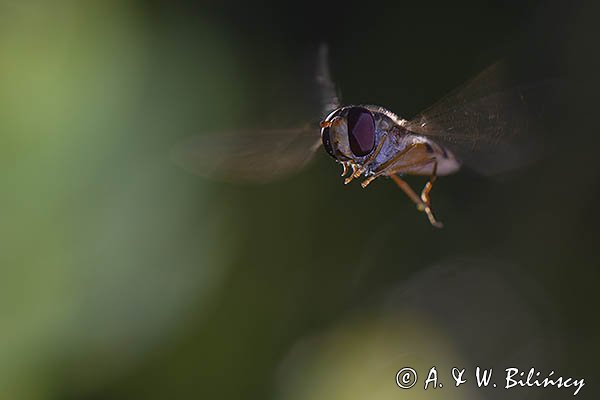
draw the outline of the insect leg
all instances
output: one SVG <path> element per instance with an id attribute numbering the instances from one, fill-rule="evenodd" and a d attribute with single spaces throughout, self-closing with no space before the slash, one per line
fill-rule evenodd
<path id="1" fill-rule="evenodd" d="M 413 149 L 417 148 L 418 144 L 411 144 L 401 151 L 388 160 L 378 167 L 377 171 L 375 172 L 381 172 L 387 169 L 406 156 L 406 154 L 413 150 Z"/>
<path id="2" fill-rule="evenodd" d="M 439 228 L 443 228 L 443 224 L 439 221 L 437 221 L 429 205 L 424 202 L 414 191 L 408 184 L 408 183 L 393 173 L 390 177 L 405 193 L 417 206 L 418 210 L 425 212 L 432 226 Z"/>
<path id="3" fill-rule="evenodd" d="M 387 161 L 378 168 L 373 175 L 364 180 L 361 184 L 362 187 L 365 188 L 375 179 L 382 175 L 389 175 L 389 172 L 385 170 L 404 157 L 408 153 L 412 150 L 418 146 L 416 144 L 412 144 L 402 151 L 397 154 L 391 159 Z M 387 139 L 387 135 L 386 135 L 376 150 L 377 154 L 380 151 L 384 141 Z M 375 158 L 376 154 L 373 156 L 371 156 L 365 165 L 369 163 Z"/>
<path id="4" fill-rule="evenodd" d="M 367 178 L 362 182 L 361 183 L 362 188 L 366 188 L 371 182 L 383 174 L 383 172 L 381 172 L 374 175 L 372 175 Z"/>
<path id="5" fill-rule="evenodd" d="M 431 162 L 435 162 L 435 158 L 429 158 L 420 160 L 406 164 L 398 165 L 393 164 L 407 155 L 410 151 L 418 148 L 421 144 L 413 144 L 406 149 L 398 155 L 394 157 L 393 161 L 386 163 L 385 168 L 379 168 L 378 172 L 364 180 L 361 184 L 362 187 L 365 188 L 374 180 L 380 176 L 385 175 L 391 175 L 398 172 L 405 172 L 408 168 L 420 166 L 425 166 Z M 392 172 L 386 169 L 390 166 L 394 166 Z M 437 165 L 434 167 L 437 168 Z"/>
<path id="6" fill-rule="evenodd" d="M 341 176 L 344 177 L 348 172 L 348 164 L 345 162 L 341 162 L 341 164 L 343 168 L 343 170 Z"/>
<path id="7" fill-rule="evenodd" d="M 437 161 L 434 161 L 433 170 L 429 180 L 424 187 L 421 193 L 421 198 L 424 203 L 428 206 L 430 206 L 431 202 L 431 200 L 429 194 L 437 177 Z"/>
<path id="8" fill-rule="evenodd" d="M 362 174 L 364 170 L 359 166 L 358 167 L 355 163 L 350 164 L 353 173 L 344 180 L 344 184 L 348 184 L 353 180 L 357 178 Z"/>

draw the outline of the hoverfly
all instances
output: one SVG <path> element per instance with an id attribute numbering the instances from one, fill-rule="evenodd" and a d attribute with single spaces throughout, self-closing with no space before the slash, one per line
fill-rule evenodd
<path id="1" fill-rule="evenodd" d="M 464 165 L 486 174 L 497 173 L 531 160 L 535 146 L 527 134 L 535 125 L 535 120 L 540 117 L 538 106 L 547 94 L 548 85 L 532 85 L 507 88 L 502 77 L 503 63 L 493 64 L 474 78 L 410 120 L 403 119 L 384 107 L 373 105 L 341 105 L 337 91 L 330 75 L 327 59 L 327 47 L 320 46 L 316 78 L 320 96 L 320 106 L 324 117 L 317 126 L 309 124 L 291 129 L 257 130 L 249 132 L 193 137 L 178 144 L 173 151 L 175 163 L 196 174 L 237 181 L 267 182 L 301 169 L 311 160 L 317 149 L 321 146 L 341 166 L 345 184 L 362 177 L 363 189 L 380 176 L 391 178 L 428 218 L 433 227 L 443 227 L 432 211 L 430 192 L 437 177 L 457 172 Z M 421 175 L 429 178 L 418 195 L 403 178 L 404 175 Z"/>

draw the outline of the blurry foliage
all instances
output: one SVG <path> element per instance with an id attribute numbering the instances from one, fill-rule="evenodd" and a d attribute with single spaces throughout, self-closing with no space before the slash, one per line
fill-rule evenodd
<path id="1" fill-rule="evenodd" d="M 2 274 L 1 291 L 0 383 L 7 398 L 25 398 L 21 389 L 35 398 L 49 398 L 45 392 L 63 373 L 75 378 L 73 387 L 93 385 L 138 363 L 141 353 L 174 330 L 185 313 L 197 313 L 224 271 L 214 266 L 224 248 L 214 216 L 200 210 L 206 194 L 170 164 L 165 149 L 186 129 L 190 114 L 197 115 L 197 109 L 218 112 L 212 106 L 227 83 L 228 55 L 216 44 L 210 27 L 206 26 L 205 42 L 195 41 L 193 63 L 185 46 L 174 47 L 168 42 L 182 39 L 176 30 L 154 38 L 139 10 L 130 4 L 115 2 L 57 2 L 50 6 L 45 2 L 4 2 L 0 7 L 0 175 L 4 189 L 0 201 L 1 228 L 0 237 Z M 181 64 L 195 69 L 194 79 L 181 72 Z"/>

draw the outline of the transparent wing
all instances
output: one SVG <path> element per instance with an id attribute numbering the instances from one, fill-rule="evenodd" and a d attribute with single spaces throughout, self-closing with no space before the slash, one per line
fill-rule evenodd
<path id="1" fill-rule="evenodd" d="M 210 135 L 201 135 L 186 139 L 176 145 L 171 154 L 173 161 L 188 171 L 202 176 L 235 182 L 249 182 L 262 183 L 272 181 L 300 170 L 312 159 L 316 150 L 321 144 L 318 124 L 306 124 L 305 121 L 315 121 L 339 106 L 339 99 L 329 71 L 327 45 L 321 45 L 316 55 L 313 48 L 310 57 L 306 57 L 297 75 L 289 77 L 286 82 L 275 85 L 286 94 L 272 109 L 277 111 L 276 115 L 286 117 L 295 118 L 300 121 L 299 127 L 288 129 L 261 129 L 227 132 Z M 310 73 L 299 73 L 308 69 Z"/>
<path id="2" fill-rule="evenodd" d="M 328 46 L 325 44 L 321 44 L 318 51 L 317 63 L 316 80 L 320 97 L 321 112 L 325 115 L 331 111 L 339 108 L 341 104 L 339 92 L 334 83 L 331 76 L 329 64 Z"/>
<path id="3" fill-rule="evenodd" d="M 556 113 L 556 98 L 560 85 L 558 81 L 546 81 L 534 84 L 512 86 L 504 64 L 498 62 L 421 113 L 404 126 L 412 132 L 427 136 L 448 147 L 467 165 L 484 174 L 498 173 L 522 165 L 538 158 L 544 145 L 541 134 L 546 128 L 550 120 Z"/>
<path id="4" fill-rule="evenodd" d="M 211 135 L 195 136 L 182 141 L 173 148 L 171 155 L 174 162 L 186 170 L 198 175 L 226 181 L 264 183 L 272 181 L 300 170 L 312 159 L 316 150 L 320 144 L 317 126 L 307 126 L 303 128 L 271 130 L 260 130 L 244 132 L 234 132 Z"/>

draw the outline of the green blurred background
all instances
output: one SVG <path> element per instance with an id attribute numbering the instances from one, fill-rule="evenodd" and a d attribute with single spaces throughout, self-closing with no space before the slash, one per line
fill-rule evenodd
<path id="1" fill-rule="evenodd" d="M 343 2 L 237 3 L 168 1 L 39 1 L 0 1 L 0 308 L 0 397 L 4 399 L 156 399 L 179 398 L 253 399 L 540 398 L 569 398 L 572 390 L 531 389 L 509 392 L 464 388 L 439 392 L 397 389 L 393 377 L 401 367 L 520 365 L 587 379 L 578 397 L 593 398 L 597 346 L 598 211 L 600 166 L 596 163 L 600 141 L 597 121 L 599 54 L 598 5 L 580 2 Z M 322 151 L 308 170 L 273 184 L 253 186 L 218 183 L 188 174 L 168 160 L 171 147 L 187 135 L 242 128 L 249 124 L 306 119 L 305 110 L 291 105 L 299 97 L 290 88 L 302 78 L 295 75 L 312 48 L 322 41 L 329 43 L 333 73 L 347 103 L 379 103 L 408 118 L 492 62 L 511 54 L 524 63 L 541 63 L 540 78 L 557 68 L 577 82 L 567 92 L 559 131 L 540 144 L 554 149 L 551 155 L 526 169 L 492 180 L 468 172 L 439 180 L 432 194 L 445 230 L 433 230 L 397 188 L 383 180 L 362 191 L 359 185 L 343 186 L 338 167 Z"/>

